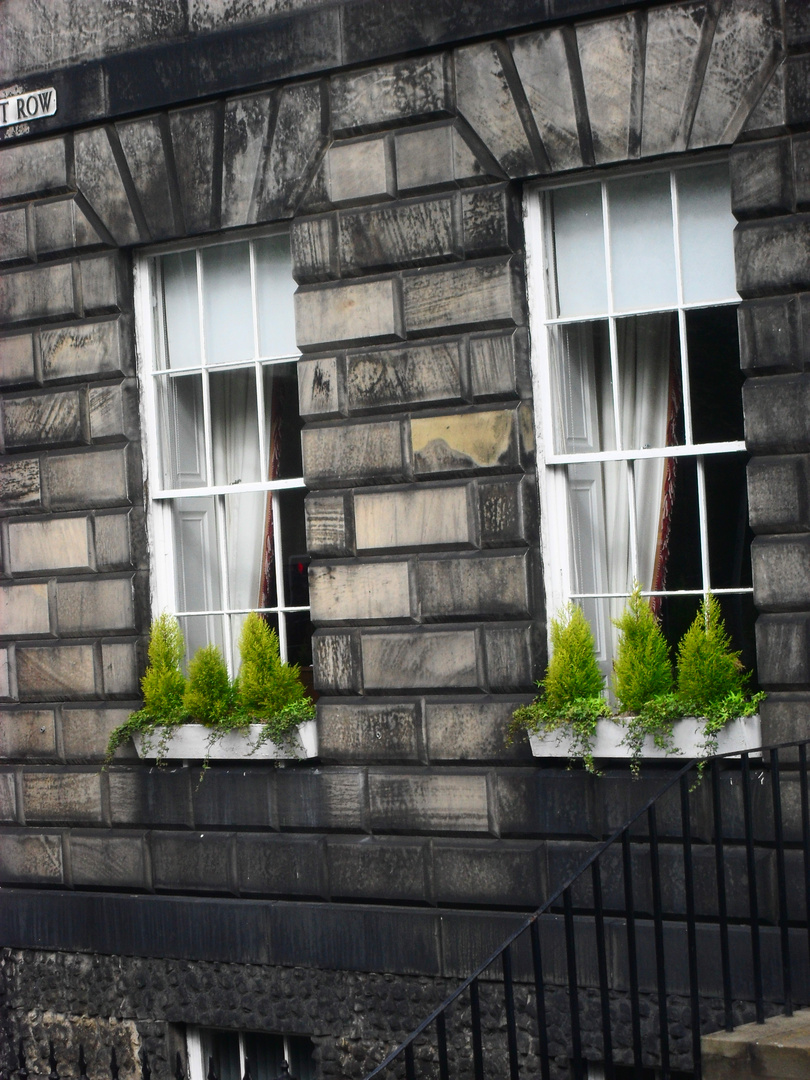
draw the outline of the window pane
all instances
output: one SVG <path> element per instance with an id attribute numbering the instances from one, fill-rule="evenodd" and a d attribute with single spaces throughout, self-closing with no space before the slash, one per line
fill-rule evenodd
<path id="1" fill-rule="evenodd" d="M 201 611 L 221 608 L 219 557 L 214 499 L 210 497 L 189 499 L 178 499 L 173 505 L 178 610 L 186 611 Z"/>
<path id="2" fill-rule="evenodd" d="M 605 321 L 549 327 L 550 351 L 552 358 L 552 390 L 554 401 L 555 450 L 559 453 L 583 453 L 615 448 L 616 444 L 608 327 Z"/>
<path id="3" fill-rule="evenodd" d="M 259 481 L 265 478 L 259 455 L 259 437 L 255 369 L 252 367 L 234 371 L 211 372 L 209 377 L 213 450 L 214 484 L 235 484 Z"/>
<path id="4" fill-rule="evenodd" d="M 608 183 L 613 297 L 615 310 L 625 310 L 675 306 L 677 294 L 669 176 L 664 174 L 619 179 Z"/>
<path id="5" fill-rule="evenodd" d="M 304 519 L 304 489 L 280 492 L 278 498 L 281 522 L 285 585 L 285 603 L 290 606 L 309 606 L 308 576 L 309 557 L 307 553 Z"/>
<path id="6" fill-rule="evenodd" d="M 669 446 L 683 443 L 682 385 L 677 317 L 675 312 L 617 319 L 617 342 L 620 388 L 620 408 L 623 449 L 638 449 Z"/>
<path id="7" fill-rule="evenodd" d="M 224 496 L 229 604 L 233 608 L 252 608 L 263 606 L 261 592 L 263 565 L 262 553 L 265 535 L 267 494 L 261 492 Z"/>
<path id="8" fill-rule="evenodd" d="M 662 630 L 670 648 L 670 655 L 674 667 L 677 656 L 677 645 L 696 617 L 701 600 L 701 596 L 670 596 L 660 599 L 659 616 Z"/>
<path id="9" fill-rule="evenodd" d="M 199 374 L 172 378 L 161 378 L 158 387 L 162 433 L 161 451 L 163 463 L 164 485 L 169 488 L 193 487 L 203 485 L 207 482 L 205 454 L 202 378 Z"/>
<path id="10" fill-rule="evenodd" d="M 274 1080 L 281 1075 L 281 1066 L 284 1059 L 283 1037 L 257 1034 L 247 1034 L 243 1037 L 246 1062 L 250 1067 L 250 1074 L 253 1080 Z"/>
<path id="11" fill-rule="evenodd" d="M 254 343 L 249 248 L 246 243 L 217 246 L 205 249 L 202 254 L 203 272 L 203 303 L 205 318 L 205 336 L 207 364 L 230 363 L 251 359 L 254 355 Z"/>
<path id="12" fill-rule="evenodd" d="M 267 480 L 301 478 L 303 471 L 301 445 L 301 423 L 298 407 L 298 388 L 296 363 L 284 364 L 269 364 L 264 367 L 264 399 L 266 440 L 269 458 Z"/>
<path id="13" fill-rule="evenodd" d="M 752 671 L 752 677 L 748 685 L 749 690 L 757 690 L 757 664 L 755 634 L 756 613 L 752 594 L 732 595 L 725 594 L 718 597 L 726 629 L 731 639 L 732 649 L 741 652 L 740 660 L 746 669 Z"/>
<path id="14" fill-rule="evenodd" d="M 161 260 L 163 283 L 167 361 L 164 366 L 175 368 L 200 366 L 200 342 L 196 255 L 194 250 L 165 256 Z"/>
<path id="15" fill-rule="evenodd" d="M 302 1037 L 287 1037 L 287 1045 L 290 1059 L 288 1063 L 290 1067 L 290 1073 L 299 1080 L 315 1080 L 315 1070 L 312 1041 Z"/>
<path id="16" fill-rule="evenodd" d="M 676 172 L 679 207 L 679 218 L 683 292 L 685 303 L 694 303 L 737 298 L 735 279 L 733 248 L 733 232 L 736 222 L 731 212 L 728 166 L 724 163 L 693 168 Z"/>
<path id="17" fill-rule="evenodd" d="M 298 664 L 302 667 L 302 681 L 309 686 L 308 677 L 304 670 L 312 667 L 312 634 L 314 629 L 308 612 L 301 612 L 285 615 L 287 639 L 287 662 Z"/>
<path id="18" fill-rule="evenodd" d="M 288 236 L 276 236 L 255 242 L 257 284 L 257 299 L 259 311 L 259 347 L 261 355 L 267 357 L 293 356 L 297 354 L 293 297 L 296 287 L 292 274 L 289 240 Z"/>
<path id="19" fill-rule="evenodd" d="M 753 535 L 748 525 L 748 518 L 745 455 L 725 454 L 705 458 L 705 474 L 710 564 L 710 583 L 712 588 L 750 587 L 752 583 L 750 552 L 750 545 Z"/>
<path id="20" fill-rule="evenodd" d="M 743 375 L 740 366 L 736 308 L 728 306 L 687 312 L 686 317 L 693 441 L 699 442 L 735 441 L 744 439 L 742 396 Z"/>
<path id="21" fill-rule="evenodd" d="M 198 649 L 210 644 L 215 644 L 224 653 L 223 615 L 210 615 L 208 616 L 183 616 L 178 619 L 185 641 L 186 648 L 183 666 L 187 672 L 189 662 Z"/>
<path id="22" fill-rule="evenodd" d="M 229 617 L 231 638 L 232 654 L 234 658 L 234 667 L 237 674 L 241 661 L 239 650 L 239 641 L 241 634 L 247 615 L 233 615 Z M 272 614 L 262 613 L 260 617 L 274 630 L 278 633 L 278 617 Z M 256 1080 L 254 1072 L 254 1080 Z"/>
<path id="23" fill-rule="evenodd" d="M 607 311 L 607 282 L 605 264 L 601 193 L 599 183 L 561 189 L 552 193 L 550 197 L 552 213 L 556 268 L 556 287 L 559 317 L 591 315 Z"/>
<path id="24" fill-rule="evenodd" d="M 203 1057 L 206 1075 L 208 1074 L 209 1058 L 213 1058 L 214 1073 L 219 1080 L 241 1080 L 239 1050 L 239 1035 L 234 1032 L 205 1032 L 202 1036 Z"/>
<path id="25" fill-rule="evenodd" d="M 671 487 L 671 494 L 662 523 L 662 540 L 665 550 L 664 564 L 662 568 L 662 586 L 670 591 L 703 589 L 696 460 L 688 457 L 673 459 L 674 473 L 669 475 L 668 480 Z"/>

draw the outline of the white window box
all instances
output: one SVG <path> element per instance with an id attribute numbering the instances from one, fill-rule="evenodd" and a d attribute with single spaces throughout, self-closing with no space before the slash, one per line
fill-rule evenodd
<path id="1" fill-rule="evenodd" d="M 655 746 L 652 735 L 646 736 L 641 757 L 645 760 L 659 760 L 679 756 L 686 760 L 703 756 L 703 724 L 694 717 L 686 717 L 673 724 L 674 751 L 668 752 Z M 743 717 L 730 721 L 717 735 L 717 754 L 736 753 L 761 747 L 761 729 L 760 718 L 757 714 L 749 717 Z M 631 749 L 623 743 L 627 729 L 612 719 L 602 719 L 597 722 L 597 731 L 592 750 L 594 759 L 630 759 Z M 564 729 L 545 735 L 528 733 L 532 751 L 534 757 L 565 758 L 570 756 L 571 740 Z"/>
<path id="2" fill-rule="evenodd" d="M 253 751 L 262 730 L 262 724 L 251 725 L 249 729 L 229 732 L 221 738 L 211 741 L 212 729 L 200 724 L 184 724 L 175 728 L 163 749 L 159 730 L 145 742 L 143 735 L 136 732 L 133 739 L 139 758 L 152 759 L 160 756 L 161 760 L 240 760 L 244 759 L 261 760 L 291 760 L 315 758 L 318 752 L 317 724 L 314 719 L 302 723 L 282 746 L 268 740 Z"/>

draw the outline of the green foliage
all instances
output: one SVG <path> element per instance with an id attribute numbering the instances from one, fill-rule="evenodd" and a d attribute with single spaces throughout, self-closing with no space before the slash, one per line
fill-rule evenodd
<path id="1" fill-rule="evenodd" d="M 710 717 L 717 715 L 726 699 L 733 695 L 733 700 L 744 699 L 745 686 L 750 677 L 741 664 L 738 652 L 732 651 L 730 639 L 725 629 L 719 602 L 709 593 L 702 603 L 698 614 L 678 646 L 678 693 L 686 710 L 694 715 Z"/>
<path id="2" fill-rule="evenodd" d="M 278 636 L 258 614 L 250 613 L 245 621 L 239 643 L 241 666 L 238 682 L 237 695 L 240 707 L 251 716 L 265 722 L 273 718 L 286 706 L 306 698 L 305 688 L 300 680 L 300 667 L 287 664 L 280 659 Z"/>
<path id="3" fill-rule="evenodd" d="M 620 632 L 617 653 L 613 668 L 612 686 L 622 712 L 640 713 L 647 703 L 660 696 L 670 694 L 673 686 L 672 672 L 666 640 L 648 602 L 642 595 L 640 586 L 637 582 L 621 616 L 613 622 Z"/>
<path id="4" fill-rule="evenodd" d="M 148 652 L 149 662 L 141 683 L 144 704 L 142 711 L 151 719 L 166 723 L 177 723 L 183 717 L 183 701 L 185 689 L 185 679 L 180 667 L 185 649 L 184 639 L 177 620 L 166 612 L 152 622 Z"/>
<path id="5" fill-rule="evenodd" d="M 560 613 L 558 617 L 552 618 L 550 633 L 552 654 L 542 686 L 544 697 L 549 709 L 557 711 L 562 710 L 581 699 L 601 698 L 603 686 L 602 675 L 596 659 L 593 633 L 581 608 L 570 603 Z"/>
<path id="6" fill-rule="evenodd" d="M 183 702 L 185 711 L 193 720 L 210 727 L 217 727 L 227 724 L 234 711 L 234 692 L 225 661 L 216 645 L 207 645 L 196 652 L 189 665 L 189 675 Z"/>
<path id="7" fill-rule="evenodd" d="M 597 723 L 600 718 L 610 716 L 609 704 L 601 697 L 576 698 L 560 708 L 553 708 L 546 698 L 540 698 L 528 705 L 515 710 L 507 735 L 507 743 L 511 742 L 519 731 L 524 730 L 543 735 L 557 733 L 560 739 L 569 738 L 569 768 L 581 759 L 588 772 L 597 773 L 592 752 Z"/>
<path id="8" fill-rule="evenodd" d="M 680 700 L 676 694 L 670 692 L 659 694 L 642 704 L 637 711 L 621 718 L 625 731 L 623 742 L 630 750 L 630 766 L 634 779 L 639 775 L 644 742 L 648 736 L 652 736 L 654 745 L 665 752 L 673 754 L 678 752 L 674 744 L 673 729 L 674 722 L 684 716 Z"/>

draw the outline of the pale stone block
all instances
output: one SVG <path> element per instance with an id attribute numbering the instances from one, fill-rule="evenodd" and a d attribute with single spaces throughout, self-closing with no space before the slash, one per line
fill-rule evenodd
<path id="1" fill-rule="evenodd" d="M 112 731 L 126 721 L 131 712 L 131 708 L 63 708 L 61 721 L 62 741 L 65 758 L 70 761 L 94 759 L 101 759 L 105 756 L 108 740 Z M 120 747 L 116 753 L 116 758 L 137 757 L 130 741 L 126 746 Z"/>
<path id="2" fill-rule="evenodd" d="M 129 519 L 128 514 L 104 514 L 95 516 L 94 527 L 96 562 L 98 569 L 127 568 L 131 562 Z"/>
<path id="3" fill-rule="evenodd" d="M 83 885 L 128 888 L 144 887 L 147 883 L 146 861 L 143 836 L 100 835 L 80 834 L 72 832 L 70 837 L 71 873 L 74 885 Z"/>
<path id="4" fill-rule="evenodd" d="M 125 365 L 122 358 L 121 337 L 123 324 L 118 319 L 104 322 L 88 323 L 40 332 L 43 375 L 44 380 L 72 378 L 88 375 L 100 375 L 123 373 Z"/>
<path id="5" fill-rule="evenodd" d="M 101 244 L 101 239 L 73 198 L 49 203 L 36 205 L 34 209 L 34 224 L 35 244 L 38 255 L 69 251 L 78 248 Z"/>
<path id="6" fill-rule="evenodd" d="M 346 131 L 385 126 L 449 113 L 453 108 L 452 73 L 446 57 L 440 53 L 383 64 L 377 64 L 361 72 L 350 72 L 333 76 L 331 83 L 332 122 L 335 131 Z"/>
<path id="7" fill-rule="evenodd" d="M 7 264 L 31 261 L 28 256 L 27 232 L 25 208 L 19 207 L 0 212 L 0 261 Z"/>
<path id="8" fill-rule="evenodd" d="M 59 581 L 56 587 L 56 614 L 60 633 L 81 633 L 105 630 L 110 631 L 134 629 L 134 604 L 132 578 L 117 578 L 92 581 Z"/>
<path id="9" fill-rule="evenodd" d="M 447 124 L 437 127 L 402 132 L 395 135 L 395 148 L 398 186 L 401 191 L 435 188 L 443 185 L 473 181 L 486 177 L 487 171 L 474 154 L 460 133 L 452 126 Z"/>
<path id="10" fill-rule="evenodd" d="M 4 462 L 0 460 L 0 506 L 11 508 L 41 502 L 41 485 L 39 461 L 35 458 L 15 458 Z"/>
<path id="11" fill-rule="evenodd" d="M 349 344 L 363 342 L 392 340 L 402 336 L 397 308 L 396 284 L 393 279 L 378 281 L 316 288 L 295 293 L 296 333 L 298 346 L 303 349 L 332 344 Z"/>
<path id="12" fill-rule="evenodd" d="M 562 28 L 555 28 L 519 37 L 511 42 L 515 64 L 553 172 L 580 167 L 583 163 L 575 111 L 573 91 Z"/>
<path id="13" fill-rule="evenodd" d="M 508 410 L 493 410 L 484 412 L 455 414 L 443 416 L 416 418 L 411 421 L 410 428 L 415 471 L 420 473 L 451 471 L 462 469 L 493 468 L 518 465 L 518 452 L 514 411 Z"/>
<path id="14" fill-rule="evenodd" d="M 386 138 L 381 137 L 366 141 L 333 145 L 327 153 L 327 178 L 331 201 L 337 204 L 391 196 L 394 192 L 393 173 Z"/>
<path id="15" fill-rule="evenodd" d="M 633 14 L 628 14 L 577 26 L 576 35 L 593 141 L 593 149 L 596 163 L 625 160 L 629 155 L 631 132 L 639 118 L 633 115 L 633 90 L 638 81 L 641 59 L 637 45 Z"/>
<path id="16" fill-rule="evenodd" d="M 340 622 L 356 620 L 382 620 L 408 618 L 411 614 L 408 562 L 391 562 L 390 563 L 326 566 L 311 566 L 309 572 L 311 615 L 314 622 Z"/>
<path id="17" fill-rule="evenodd" d="M 461 401 L 463 396 L 461 380 L 462 365 L 461 348 L 459 342 L 442 342 L 436 344 L 379 350 L 367 350 L 349 355 L 347 366 L 347 398 L 350 409 L 369 409 L 416 403 L 445 403 Z"/>
<path id="18" fill-rule="evenodd" d="M 472 264 L 403 278 L 403 311 L 405 328 L 409 332 L 480 326 L 492 327 L 514 325 L 522 318 L 517 297 L 517 283 L 509 262 Z"/>
<path id="19" fill-rule="evenodd" d="M 646 42 L 642 137 L 642 154 L 648 155 L 672 152 L 683 148 L 684 141 L 682 127 L 685 109 L 692 83 L 692 73 L 699 56 L 699 47 L 704 10 L 701 4 L 691 3 L 652 8 L 648 13 Z"/>
<path id="20" fill-rule="evenodd" d="M 23 803 L 27 821 L 68 822 L 101 822 L 101 810 L 100 774 L 96 772 L 90 773 L 26 773 L 23 778 Z"/>
<path id="21" fill-rule="evenodd" d="M 117 256 L 106 255 L 82 259 L 79 263 L 84 314 L 97 314 L 117 311 L 121 303 L 120 289 L 121 281 L 119 276 L 120 266 Z"/>
<path id="22" fill-rule="evenodd" d="M 475 338 L 470 340 L 470 378 L 473 395 L 477 398 L 500 397 L 517 394 L 517 379 L 514 334 Z"/>
<path id="23" fill-rule="evenodd" d="M 376 493 L 358 493 L 355 497 L 355 524 L 358 550 L 368 550 L 392 548 L 430 548 L 445 545 L 467 545 L 473 542 L 468 503 L 468 489 L 466 485 Z"/>
<path id="24" fill-rule="evenodd" d="M 6 636 L 17 636 L 48 634 L 50 630 L 50 623 L 48 607 L 48 588 L 46 584 L 26 584 L 0 587 L 0 633 Z"/>
<path id="25" fill-rule="evenodd" d="M 44 647 L 20 648 L 16 649 L 16 663 L 18 690 L 21 697 L 28 700 L 43 700 L 95 696 L 96 691 L 95 680 L 94 649 L 92 645 L 73 645 Z"/>
<path id="26" fill-rule="evenodd" d="M 67 168 L 65 138 L 57 138 L 32 142 L 4 148 L 0 154 L 0 197 L 7 199 L 65 189 L 67 185 Z"/>
<path id="27" fill-rule="evenodd" d="M 35 371 L 33 345 L 33 338 L 31 334 L 22 334 L 0 339 L 0 385 L 9 386 L 21 383 L 33 382 L 35 378 Z"/>
<path id="28" fill-rule="evenodd" d="M 90 433 L 93 440 L 107 439 L 120 437 L 125 433 L 124 422 L 124 414 L 122 390 L 120 386 L 91 388 L 89 392 L 89 407 Z"/>
<path id="29" fill-rule="evenodd" d="M 361 643 L 364 683 L 366 689 L 414 690 L 423 688 L 476 687 L 479 682 L 477 663 L 476 634 L 471 630 L 412 632 L 398 634 L 365 634 Z"/>
<path id="30" fill-rule="evenodd" d="M 66 455 L 52 455 L 45 457 L 43 465 L 45 484 L 51 506 L 67 509 L 114 505 L 128 501 L 128 489 L 126 451 L 122 449 L 95 449 L 86 453 Z"/>
<path id="31" fill-rule="evenodd" d="M 309 428 L 302 432 L 303 464 L 305 480 L 310 485 L 322 480 L 336 480 L 343 484 L 379 476 L 398 478 L 405 472 L 401 438 L 401 427 L 398 421 L 373 423 L 359 423 L 337 427 Z"/>
<path id="32" fill-rule="evenodd" d="M 258 174 L 262 167 L 261 156 L 266 143 L 271 111 L 278 94 L 265 92 L 228 100 L 225 105 L 222 192 L 222 227 L 227 228 L 248 223 L 255 208 L 254 192 Z"/>
<path id="33" fill-rule="evenodd" d="M 398 827 L 428 830 L 432 833 L 445 831 L 488 832 L 489 824 L 486 778 L 482 775 L 402 775 L 385 773 L 369 775 L 369 797 L 374 828 Z"/>
<path id="34" fill-rule="evenodd" d="M 7 823 L 11 823 L 16 822 L 17 816 L 15 782 L 14 774 L 11 770 L 4 773 L 0 773 L 0 822 Z M 0 846 L 2 846 L 2 841 L 0 841 Z"/>
<path id="35" fill-rule="evenodd" d="M 3 432 L 6 450 L 45 446 L 72 445 L 85 441 L 84 408 L 83 394 L 75 391 L 64 391 L 59 393 L 42 393 L 30 396 L 6 399 L 3 405 Z"/>
<path id="36" fill-rule="evenodd" d="M 299 396 L 299 410 L 301 416 L 329 417 L 338 415 L 339 411 L 337 358 L 333 357 L 310 360 L 300 360 L 297 365 Z"/>
<path id="37" fill-rule="evenodd" d="M 305 509 L 307 549 L 312 554 L 349 554 L 349 539 L 347 528 L 345 497 L 323 496 L 310 494 L 305 501 Z"/>
<path id="38" fill-rule="evenodd" d="M 357 631 L 337 632 L 318 631 L 313 635 L 312 642 L 315 687 L 323 693 L 358 693 L 361 689 L 360 666 L 360 651 Z"/>
<path id="39" fill-rule="evenodd" d="M 88 518 L 78 517 L 35 522 L 17 522 L 9 525 L 8 566 L 12 573 L 66 569 L 91 569 L 89 553 Z"/>
<path id="40" fill-rule="evenodd" d="M 420 559 L 417 572 L 417 587 L 422 617 L 472 616 L 529 617 L 529 597 L 526 554 L 503 556 L 454 558 Z"/>
<path id="41" fill-rule="evenodd" d="M 525 702 L 525 698 L 521 700 L 481 700 L 461 702 L 428 702 L 425 706 L 425 726 L 429 760 L 433 762 L 454 761 L 483 761 L 529 757 L 528 749 L 523 745 L 506 746 L 507 731 L 514 709 Z"/>
<path id="42" fill-rule="evenodd" d="M 328 704 L 320 706 L 319 753 L 321 760 L 335 758 L 343 762 L 355 761 L 362 763 L 377 760 L 389 760 L 400 763 L 418 760 L 418 744 L 419 710 L 417 704 L 363 704 L 353 702 Z"/>
<path id="43" fill-rule="evenodd" d="M 55 266 L 42 265 L 32 269 L 12 272 L 0 277 L 0 315 L 8 325 L 18 321 L 49 318 L 75 314 L 75 301 L 72 271 L 70 264 L 60 264 Z"/>
<path id="44" fill-rule="evenodd" d="M 25 711 L 0 711 L 0 758 L 26 759 L 43 758 L 53 759 L 56 753 L 55 718 L 53 710 L 27 710 Z"/>
<path id="45" fill-rule="evenodd" d="M 4 648 L 0 648 L 0 699 L 8 700 L 12 696 L 11 691 L 11 669 L 12 655 L 11 650 Z"/>
<path id="46" fill-rule="evenodd" d="M 37 834 L 29 831 L 3 834 L 0 838 L 0 878 L 4 883 L 29 884 L 61 884 L 63 879 L 61 835 L 57 834 Z"/>
<path id="47" fill-rule="evenodd" d="M 457 222 L 456 202 L 451 195 L 428 200 L 394 204 L 340 212 L 338 223 L 338 236 L 341 266 L 345 274 L 414 266 L 460 259 L 463 254 Z"/>
<path id="48" fill-rule="evenodd" d="M 134 643 L 102 643 L 102 671 L 105 695 L 133 695 L 138 693 L 138 674 L 137 651 Z"/>
<path id="49" fill-rule="evenodd" d="M 76 133 L 74 137 L 75 169 L 78 188 L 98 215 L 115 241 L 122 246 L 138 243 L 141 238 L 113 152 L 106 129 L 100 127 Z"/>

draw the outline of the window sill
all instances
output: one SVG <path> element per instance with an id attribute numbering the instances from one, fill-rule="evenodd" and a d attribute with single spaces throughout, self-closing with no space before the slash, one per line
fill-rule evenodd
<path id="1" fill-rule="evenodd" d="M 253 750 L 262 730 L 262 725 L 251 725 L 247 731 L 231 731 L 222 737 L 211 742 L 212 729 L 201 724 L 185 724 L 175 729 L 163 748 L 158 732 L 145 746 L 142 734 L 135 734 L 133 739 L 138 756 L 143 759 L 180 760 L 251 760 L 255 761 L 278 760 L 297 760 L 317 757 L 318 749 L 317 725 L 315 720 L 308 720 L 298 726 L 297 739 L 294 735 L 290 742 L 281 745 L 268 741 Z"/>
<path id="2" fill-rule="evenodd" d="M 686 759 L 703 756 L 702 723 L 693 717 L 687 717 L 676 722 L 673 727 L 674 751 L 666 751 L 655 746 L 652 736 L 646 736 L 641 756 L 645 760 L 662 760 L 676 756 Z M 738 718 L 727 723 L 717 736 L 717 754 L 735 753 L 761 747 L 761 727 L 759 714 L 753 716 Z M 598 720 L 596 736 L 593 745 L 593 758 L 598 759 L 631 759 L 631 749 L 623 743 L 626 730 L 622 725 L 610 719 Z M 545 758 L 569 758 L 571 741 L 564 730 L 546 735 L 528 733 L 533 756 Z"/>

